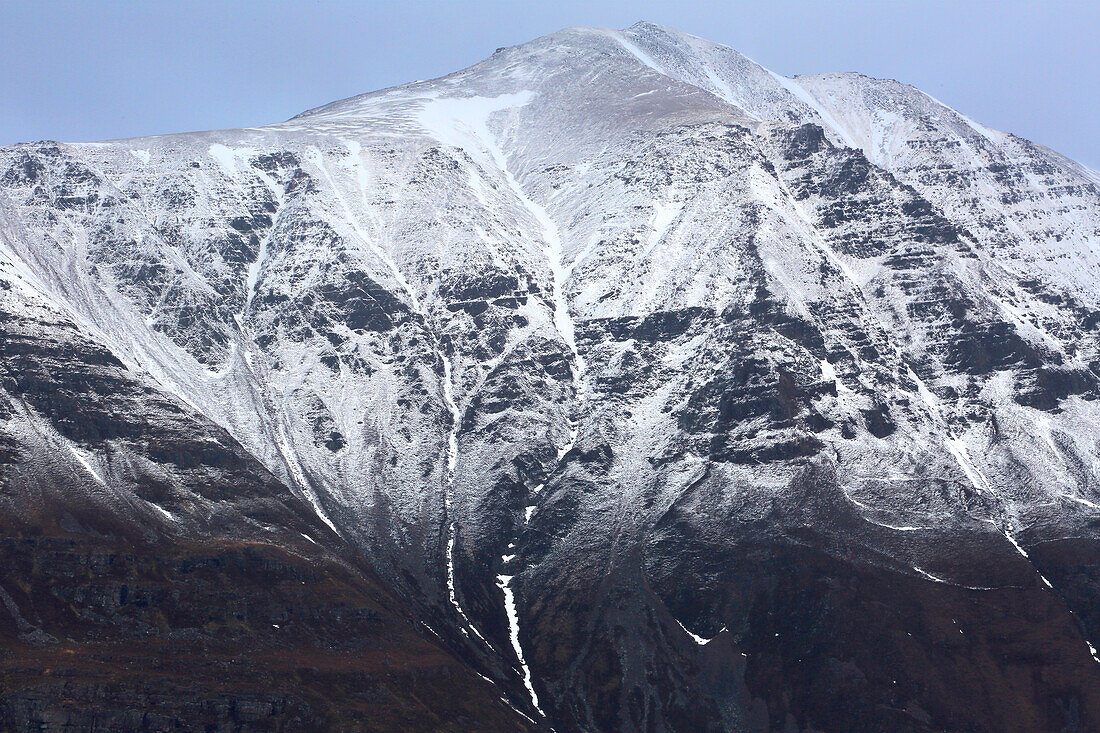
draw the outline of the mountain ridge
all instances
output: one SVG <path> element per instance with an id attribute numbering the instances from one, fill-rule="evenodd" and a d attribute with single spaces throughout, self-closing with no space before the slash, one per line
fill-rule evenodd
<path id="1" fill-rule="evenodd" d="M 348 98 L 264 127 L 77 144 L 29 143 L 0 149 L 0 266 L 4 368 L 0 519 L 15 543 L 40 535 L 93 549 L 97 535 L 164 568 L 179 564 L 129 537 L 129 525 L 185 547 L 246 542 L 259 557 L 204 560 L 237 569 L 200 588 L 247 587 L 265 631 L 246 613 L 208 629 L 191 618 L 139 623 L 89 590 L 72 607 L 105 638 L 179 638 L 279 649 L 281 629 L 298 617 L 305 679 L 326 668 L 339 694 L 325 705 L 285 687 L 256 720 L 168 707 L 164 721 L 350 725 L 374 703 L 322 627 L 333 583 L 356 609 L 355 644 L 376 637 L 372 619 L 417 630 L 395 650 L 412 679 L 462 679 L 465 719 L 568 730 L 969 729 L 1086 728 L 1100 716 L 1098 537 L 1100 389 L 1100 187 L 1085 167 L 1020 138 L 983 127 L 908 85 L 850 74 L 780 77 L 733 50 L 649 23 L 621 31 L 569 29 L 506 49 L 451 75 Z M 6 726 L 29 728 L 62 710 L 47 681 L 17 673 L 19 696 L 3 698 Z M 279 571 L 306 595 L 274 599 L 246 581 L 276 555 L 305 548 L 338 567 L 319 581 L 304 558 Z M 5 606 L 21 645 L 80 629 L 24 594 Z M 401 654 L 421 643 L 445 660 L 425 671 Z M 458 702 L 447 693 L 421 722 L 448 720 Z M 45 583 L 60 610 L 73 604 L 57 578 Z M 121 697 L 132 705 L 164 695 L 130 686 Z M 107 687 L 77 670 L 89 700 Z M 395 599 L 384 613 L 363 600 L 373 592 Z M 158 573 L 132 576 L 158 599 Z M 25 551 L 51 568 L 49 542 Z M 411 725 L 401 702 L 387 726 Z M 10 595 L 20 576 L 0 577 Z"/>

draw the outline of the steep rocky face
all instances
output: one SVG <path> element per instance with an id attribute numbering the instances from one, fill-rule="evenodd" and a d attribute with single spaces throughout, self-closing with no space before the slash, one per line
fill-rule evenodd
<path id="1" fill-rule="evenodd" d="M 141 378 L 18 279 L 0 274 L 0 414 L 5 426 L 0 465 L 0 526 L 3 560 L 0 570 L 0 690 L 0 725 L 4 730 L 349 729 L 525 729 L 528 723 L 498 698 L 500 694 L 444 649 L 436 637 L 318 515 L 222 429 L 188 405 Z"/>
<path id="2" fill-rule="evenodd" d="M 625 31 L 574 28 L 509 49 L 455 75 L 344 100 L 270 127 L 78 145 L 35 143 L 0 149 L 0 260 L 4 419 L 0 452 L 5 565 L 5 725 L 90 724 L 76 709 L 98 708 L 114 726 L 160 728 L 214 720 L 255 727 L 552 727 L 557 730 L 1087 730 L 1100 724 L 1100 559 L 1098 551 L 1100 397 L 1100 176 L 1050 151 L 969 120 L 909 86 L 853 75 L 781 78 L 729 49 L 642 23 Z"/>

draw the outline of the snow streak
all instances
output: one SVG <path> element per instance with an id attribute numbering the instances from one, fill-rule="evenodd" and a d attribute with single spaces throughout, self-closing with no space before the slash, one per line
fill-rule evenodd
<path id="1" fill-rule="evenodd" d="M 565 288 L 572 269 L 564 263 L 564 247 L 558 228 L 544 207 L 532 199 L 521 186 L 509 168 L 505 154 L 488 126 L 489 117 L 495 113 L 523 106 L 534 96 L 531 92 L 525 91 L 492 98 L 474 97 L 459 99 L 434 97 L 426 99 L 418 118 L 421 125 L 442 142 L 461 148 L 483 167 L 497 170 L 516 199 L 540 227 L 544 254 L 551 276 L 551 297 L 553 304 L 553 326 L 571 353 L 574 366 L 574 383 L 578 398 L 582 395 L 585 364 L 576 344 L 574 325 L 570 314 Z M 498 574 L 496 583 L 502 590 L 509 626 L 510 639 L 533 707 L 543 715 L 520 640 L 520 629 L 515 593 L 511 583 L 514 575 Z M 458 608 L 454 590 L 452 549 L 456 530 L 452 521 L 448 555 L 448 582 L 452 604 Z M 562 460 L 575 443 L 578 433 L 577 425 L 570 419 L 570 434 L 566 444 L 558 448 L 558 462 Z M 458 410 L 449 395 L 450 363 L 445 359 L 444 366 L 447 377 L 446 396 L 457 427 L 459 420 Z M 532 505 L 525 509 L 524 526 L 530 521 L 536 507 Z M 502 563 L 506 565 L 515 560 L 515 554 L 502 555 Z M 532 491 L 537 495 L 541 485 Z M 512 541 L 509 550 L 516 546 Z"/>
<path id="2" fill-rule="evenodd" d="M 72 454 L 83 467 L 100 485 L 107 486 L 107 484 L 103 477 L 92 467 L 88 459 L 83 452 L 70 443 L 66 443 L 67 446 Z"/>
<path id="3" fill-rule="evenodd" d="M 448 433 L 447 452 L 447 474 L 444 498 L 446 515 L 449 519 L 448 530 L 448 540 L 446 554 L 448 599 L 464 625 L 460 629 L 464 635 L 468 636 L 467 628 L 491 650 L 491 645 L 474 625 L 461 606 L 457 595 L 454 562 L 454 549 L 457 533 L 457 527 L 452 514 L 455 470 L 457 462 L 458 444 L 457 436 L 461 422 L 459 410 L 453 398 L 452 373 L 452 366 L 450 358 L 440 350 L 444 373 L 442 385 L 443 399 L 451 417 L 451 426 Z"/>
<path id="4" fill-rule="evenodd" d="M 700 636 L 691 631 L 681 622 L 677 619 L 674 619 L 679 627 L 699 646 L 705 646 L 715 639 L 719 635 L 727 630 L 727 627 L 722 627 L 714 637 L 708 639 Z"/>
<path id="5" fill-rule="evenodd" d="M 458 435 L 461 425 L 461 414 L 454 397 L 452 359 L 439 344 L 438 335 L 433 335 L 434 352 L 442 364 L 443 374 L 440 384 L 442 400 L 450 418 L 446 447 L 446 473 L 444 489 L 444 507 L 447 526 L 446 565 L 446 580 L 448 601 L 461 622 L 459 629 L 464 636 L 469 637 L 471 631 L 488 649 L 493 649 L 492 645 L 480 632 L 464 610 L 458 597 L 455 572 L 454 555 L 457 538 L 457 522 L 453 519 L 454 483 L 458 452 Z M 404 292 L 413 311 L 426 317 L 425 309 L 416 292 L 393 258 L 364 227 L 325 164 L 323 155 L 318 149 L 313 158 L 314 165 L 327 180 L 346 221 L 359 239 L 388 269 L 390 274 Z M 361 145 L 355 141 L 346 141 L 346 146 L 354 168 L 356 182 L 363 205 L 363 210 L 368 211 L 367 191 L 369 183 L 367 170 L 363 162 Z"/>
<path id="6" fill-rule="evenodd" d="M 521 667 L 524 684 L 530 694 L 532 705 L 539 714 L 545 717 L 545 713 L 540 708 L 537 694 L 533 688 L 530 669 L 526 662 L 519 638 L 519 622 L 516 607 L 514 593 L 510 585 L 513 576 L 501 574 L 497 576 L 498 584 L 504 594 L 505 609 L 509 620 L 510 638 L 513 648 Z"/>
<path id="7" fill-rule="evenodd" d="M 572 354 L 574 366 L 574 384 L 578 398 L 584 397 L 583 382 L 585 363 L 576 345 L 574 325 L 569 310 L 565 287 L 572 270 L 564 265 L 564 248 L 558 228 L 544 208 L 528 196 L 508 169 L 498 148 L 496 155 L 505 178 L 519 200 L 541 226 L 545 245 L 544 253 L 552 274 L 552 297 L 554 305 L 553 321 L 555 328 Z M 530 695 L 533 706 L 540 714 L 545 715 L 539 706 L 537 695 L 532 685 L 530 669 L 525 659 L 519 637 L 520 630 L 513 589 L 510 584 L 513 576 L 501 574 L 498 578 L 498 585 L 504 594 L 509 623 L 511 641 L 522 671 L 524 684 Z M 579 432 L 576 424 L 571 418 L 569 424 L 570 435 L 565 445 L 558 448 L 557 458 L 559 464 L 575 444 Z M 528 524 L 535 510 L 536 506 L 528 506 L 525 511 L 524 526 Z M 542 488 L 541 484 L 532 491 L 537 495 Z M 503 555 L 501 560 L 507 564 L 509 555 Z"/>

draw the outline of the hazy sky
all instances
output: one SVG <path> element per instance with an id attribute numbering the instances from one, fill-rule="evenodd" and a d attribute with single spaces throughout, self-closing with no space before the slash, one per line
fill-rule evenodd
<path id="1" fill-rule="evenodd" d="M 679 2 L 596 0 L 433 2 L 230 0 L 0 0 L 0 144 L 44 138 L 79 141 L 191 130 L 246 126 L 281 120 L 328 101 L 403 82 L 441 75 L 483 59 L 499 46 L 512 45 L 574 24 L 624 28 L 643 18 L 729 45 L 782 75 L 850 70 L 911 83 L 979 121 L 1033 139 L 1092 166 L 1100 165 L 1100 1 L 1027 2 L 810 0 Z"/>

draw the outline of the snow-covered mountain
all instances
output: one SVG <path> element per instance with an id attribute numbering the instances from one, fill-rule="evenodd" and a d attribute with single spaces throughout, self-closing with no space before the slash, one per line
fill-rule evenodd
<path id="1" fill-rule="evenodd" d="M 0 521 L 8 557 L 0 583 L 4 726 L 87 725 L 84 709 L 126 727 L 140 706 L 150 729 L 208 721 L 330 727 L 600 730 L 1089 730 L 1100 726 L 1100 565 L 1100 174 L 1026 140 L 982 126 L 910 86 L 851 73 L 783 78 L 728 48 L 643 22 L 621 32 L 577 27 L 506 49 L 457 74 L 342 100 L 272 126 L 84 144 L 32 143 L 0 148 Z M 239 681 L 227 683 L 221 656 L 251 658 Z"/>

